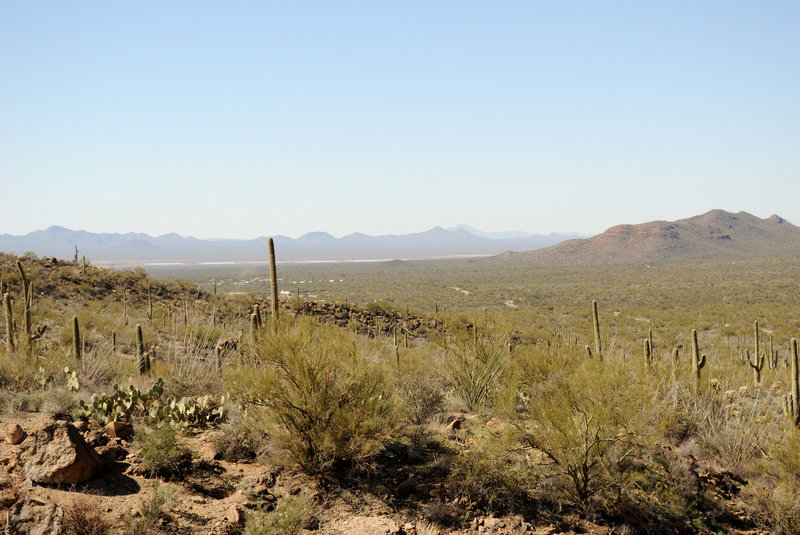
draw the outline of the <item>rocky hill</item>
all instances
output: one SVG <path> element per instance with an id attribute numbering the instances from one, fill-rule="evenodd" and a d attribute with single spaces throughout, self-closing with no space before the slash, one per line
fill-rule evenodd
<path id="1" fill-rule="evenodd" d="M 505 253 L 497 258 L 544 264 L 565 263 L 619 263 L 709 259 L 795 256 L 800 255 L 800 228 L 774 214 L 763 220 L 745 212 L 732 213 L 721 210 L 712 210 L 704 214 L 672 222 L 656 221 L 634 225 L 617 225 L 591 238 L 569 240 L 547 248 L 519 253 Z"/>

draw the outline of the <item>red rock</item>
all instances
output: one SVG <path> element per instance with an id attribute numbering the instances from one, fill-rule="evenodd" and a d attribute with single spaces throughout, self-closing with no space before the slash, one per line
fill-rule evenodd
<path id="1" fill-rule="evenodd" d="M 66 421 L 57 421 L 48 424 L 38 432 L 27 437 L 17 452 L 17 459 L 22 475 L 36 483 L 75 483 L 87 481 L 103 467 L 104 463 L 92 447 L 87 444 L 78 430 Z"/>
<path id="2" fill-rule="evenodd" d="M 19 424 L 14 423 L 10 423 L 6 425 L 4 430 L 5 440 L 9 443 L 13 445 L 19 444 L 25 438 L 26 434 Z"/>
<path id="3" fill-rule="evenodd" d="M 111 438 L 117 438 L 126 440 L 133 435 L 133 427 L 131 423 L 114 421 L 109 423 L 104 427 L 104 431 L 107 436 Z"/>

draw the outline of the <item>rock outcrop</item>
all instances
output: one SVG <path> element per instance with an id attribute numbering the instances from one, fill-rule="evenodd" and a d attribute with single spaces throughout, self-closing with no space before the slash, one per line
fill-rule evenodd
<path id="1" fill-rule="evenodd" d="M 57 421 L 48 424 L 39 431 L 28 436 L 21 444 L 17 453 L 18 468 L 25 477 L 35 483 L 52 484 L 77 483 L 87 481 L 104 467 L 104 462 L 91 446 L 87 444 L 78 430 L 66 421 Z"/>

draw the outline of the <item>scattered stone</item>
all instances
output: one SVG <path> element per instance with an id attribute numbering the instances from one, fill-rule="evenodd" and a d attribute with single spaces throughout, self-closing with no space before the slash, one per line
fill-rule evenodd
<path id="1" fill-rule="evenodd" d="M 77 420 L 79 421 L 73 423 L 73 425 L 78 431 L 82 433 L 88 430 L 88 422 L 85 420 Z"/>
<path id="2" fill-rule="evenodd" d="M 104 428 L 104 431 L 107 436 L 111 438 L 122 439 L 129 439 L 133 434 L 133 425 L 129 423 L 113 421 L 108 423 Z"/>
<path id="3" fill-rule="evenodd" d="M 103 461 L 91 446 L 86 443 L 80 433 L 72 425 L 65 421 L 56 421 L 48 424 L 38 432 L 27 437 L 21 445 L 17 453 L 17 460 L 24 477 L 35 483 L 53 484 L 83 482 L 88 480 L 104 466 Z"/>
<path id="4" fill-rule="evenodd" d="M 233 505 L 227 510 L 225 514 L 225 518 L 229 523 L 233 524 L 238 525 L 243 522 L 244 519 L 242 513 L 237 506 Z"/>
<path id="5" fill-rule="evenodd" d="M 116 462 L 125 459 L 127 455 L 127 450 L 119 445 L 109 445 L 96 448 L 96 452 L 103 461 L 106 466 L 111 466 Z"/>
<path id="6" fill-rule="evenodd" d="M 7 512 L 7 523 L 5 531 L 6 535 L 50 535 L 59 533 L 63 510 L 53 503 L 47 503 L 37 499 L 29 497 L 19 501 L 12 505 Z"/>
<path id="7" fill-rule="evenodd" d="M 4 432 L 5 439 L 9 444 L 15 445 L 19 444 L 25 438 L 26 434 L 19 424 L 14 423 L 10 423 L 6 425 Z"/>

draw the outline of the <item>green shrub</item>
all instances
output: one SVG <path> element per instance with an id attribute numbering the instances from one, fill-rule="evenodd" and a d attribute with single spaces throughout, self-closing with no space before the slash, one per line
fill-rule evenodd
<path id="1" fill-rule="evenodd" d="M 318 527 L 318 520 L 315 515 L 316 506 L 313 502 L 302 496 L 287 496 L 281 499 L 277 506 L 271 512 L 258 512 L 246 519 L 244 535 L 298 535 L 306 529 L 313 529 Z"/>
<path id="2" fill-rule="evenodd" d="M 240 366 L 230 377 L 228 389 L 253 406 L 248 410 L 260 408 L 261 425 L 283 450 L 309 471 L 314 472 L 328 468 L 338 461 L 357 461 L 375 452 L 394 427 L 395 417 L 391 397 L 386 388 L 384 365 L 378 355 L 359 352 L 350 336 L 340 329 L 316 325 L 313 319 L 303 319 L 270 337 L 258 347 L 256 361 Z"/>
<path id="3" fill-rule="evenodd" d="M 638 437 L 637 417 L 644 401 L 636 397 L 632 377 L 622 366 L 616 368 L 611 362 L 599 363 L 594 360 L 585 360 L 568 373 L 558 373 L 541 383 L 521 380 L 516 388 L 511 388 L 511 397 L 506 399 L 507 415 L 522 444 L 534 450 L 533 455 L 540 456 L 544 476 L 559 482 L 566 498 L 583 505 L 599 492 L 620 486 L 622 475 L 619 465 L 629 453 L 635 450 Z"/>
<path id="4" fill-rule="evenodd" d="M 395 388 L 405 415 L 410 423 L 417 425 L 421 425 L 429 421 L 432 416 L 443 410 L 445 398 L 445 382 L 443 377 L 434 370 L 422 368 L 413 368 L 402 373 L 396 379 Z"/>
<path id="5" fill-rule="evenodd" d="M 136 445 L 141 449 L 137 459 L 144 474 L 149 477 L 162 477 L 169 480 L 181 478 L 191 461 L 192 454 L 186 447 L 178 443 L 176 431 L 168 426 L 157 428 L 148 434 L 136 434 Z"/>

